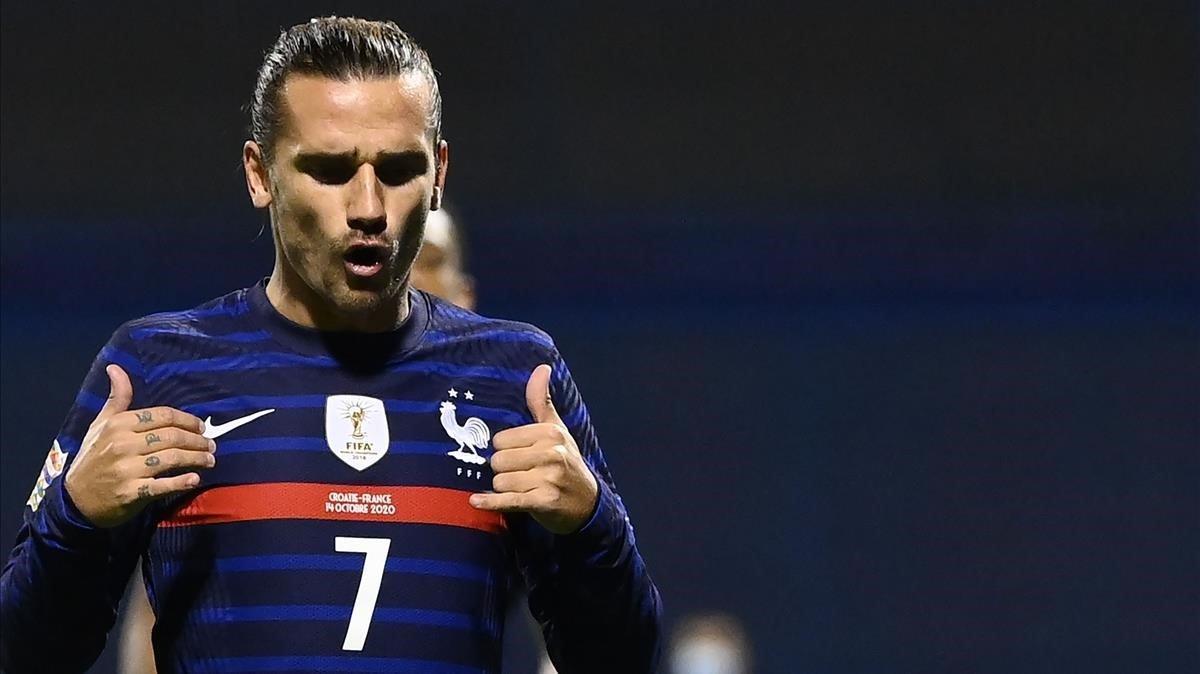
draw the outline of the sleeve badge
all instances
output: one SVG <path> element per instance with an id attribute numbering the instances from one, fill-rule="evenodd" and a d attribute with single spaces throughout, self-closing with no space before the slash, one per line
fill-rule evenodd
<path id="1" fill-rule="evenodd" d="M 62 473 L 66 465 L 67 453 L 63 452 L 57 439 L 54 440 L 43 467 L 37 479 L 33 489 L 26 503 L 33 511 L 37 510 L 45 496 L 45 492 L 49 487 L 51 482 Z"/>

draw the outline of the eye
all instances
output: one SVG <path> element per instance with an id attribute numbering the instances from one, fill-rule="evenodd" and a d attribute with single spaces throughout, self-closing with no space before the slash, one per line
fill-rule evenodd
<path id="1" fill-rule="evenodd" d="M 296 157 L 294 165 L 297 170 L 311 177 L 321 184 L 334 185 L 340 185 L 352 180 L 358 166 L 353 157 L 346 154 L 332 154 L 302 153 Z"/>
<path id="2" fill-rule="evenodd" d="M 319 161 L 305 167 L 304 171 L 316 180 L 322 184 L 337 185 L 344 184 L 351 180 L 355 172 L 354 167 L 347 163 L 334 161 L 330 162 Z"/>
<path id="3" fill-rule="evenodd" d="M 385 158 L 376 165 L 376 175 L 380 181 L 389 186 L 401 186 L 424 174 L 427 168 L 427 163 L 423 154 L 407 154 L 402 156 Z"/>

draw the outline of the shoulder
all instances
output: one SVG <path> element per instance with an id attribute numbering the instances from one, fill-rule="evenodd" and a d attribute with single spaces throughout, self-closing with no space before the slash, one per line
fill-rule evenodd
<path id="1" fill-rule="evenodd" d="M 130 320 L 118 327 L 110 341 L 110 345 L 142 352 L 157 345 L 194 341 L 216 337 L 237 339 L 247 327 L 245 317 L 249 310 L 247 299 L 247 289 L 240 289 L 190 308 L 181 310 L 159 312 Z"/>
<path id="2" fill-rule="evenodd" d="M 428 300 L 430 316 L 426 339 L 433 344 L 454 345 L 472 343 L 491 344 L 516 348 L 523 346 L 540 356 L 557 356 L 558 352 L 553 339 L 546 331 L 529 323 L 484 316 L 449 303 L 427 293 L 422 293 Z"/>

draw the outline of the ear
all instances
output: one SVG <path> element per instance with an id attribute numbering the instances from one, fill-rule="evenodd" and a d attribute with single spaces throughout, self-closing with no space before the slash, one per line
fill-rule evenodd
<path id="1" fill-rule="evenodd" d="M 248 191 L 253 205 L 257 208 L 266 208 L 271 204 L 272 198 L 268 168 L 260 146 L 254 140 L 247 140 L 243 148 L 243 166 L 246 177 Z"/>
<path id="2" fill-rule="evenodd" d="M 446 140 L 440 140 L 436 149 L 436 159 L 434 185 L 430 201 L 430 210 L 438 210 L 441 206 L 444 193 L 449 160 L 448 155 L 448 144 Z"/>

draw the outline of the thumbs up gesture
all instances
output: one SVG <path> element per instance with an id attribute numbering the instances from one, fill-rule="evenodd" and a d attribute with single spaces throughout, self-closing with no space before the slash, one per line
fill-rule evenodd
<path id="1" fill-rule="evenodd" d="M 132 383 L 123 368 L 110 364 L 106 370 L 110 380 L 110 396 L 90 426 L 66 475 L 64 485 L 79 511 L 94 525 L 103 528 L 114 527 L 130 519 L 154 499 L 187 491 L 199 485 L 199 475 L 189 469 L 210 468 L 215 465 L 215 442 L 202 436 L 204 424 L 195 416 L 170 407 L 158 407 L 129 411 L 133 396 Z M 159 477 L 165 473 L 176 474 Z"/>
<path id="2" fill-rule="evenodd" d="M 526 385 L 526 403 L 536 423 L 507 429 L 496 434 L 493 439 L 494 453 L 489 461 L 494 473 L 493 484 L 494 493 L 472 494 L 470 504 L 482 510 L 509 512 L 527 512 L 544 527 L 555 534 L 573 533 L 586 524 L 594 509 L 598 496 L 598 487 L 596 479 L 582 457 L 577 445 L 553 405 L 550 393 L 551 366 L 542 364 L 533 371 Z"/>

